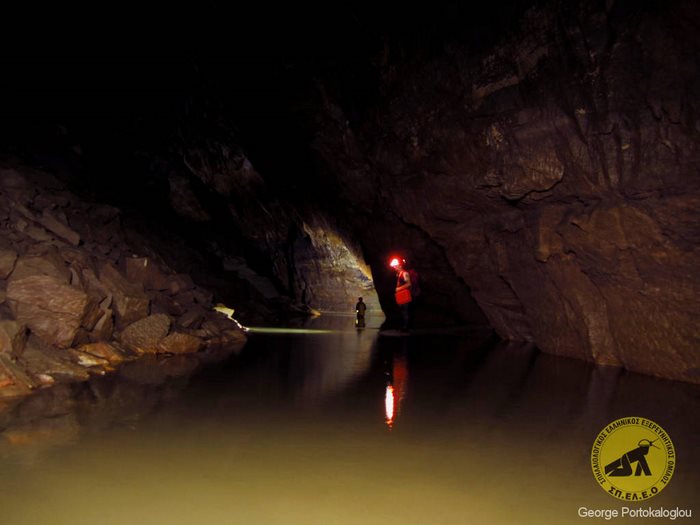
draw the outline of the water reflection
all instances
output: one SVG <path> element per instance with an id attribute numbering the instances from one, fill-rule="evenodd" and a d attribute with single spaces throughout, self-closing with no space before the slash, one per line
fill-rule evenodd
<path id="1" fill-rule="evenodd" d="M 385 421 L 388 428 L 392 429 L 399 414 L 400 410 L 406 391 L 408 371 L 407 362 L 405 354 L 403 352 L 399 354 L 392 353 L 389 359 L 390 363 L 387 373 L 388 379 L 385 394 Z"/>
<path id="2" fill-rule="evenodd" d="M 447 524 L 578 523 L 577 508 L 620 508 L 620 504 L 600 489 L 591 474 L 590 453 L 594 437 L 606 423 L 623 416 L 640 415 L 658 422 L 671 434 L 678 456 L 678 468 L 668 488 L 650 502 L 652 506 L 692 507 L 700 481 L 699 388 L 544 355 L 531 346 L 498 343 L 485 334 L 425 334 L 409 337 L 383 337 L 371 323 L 359 333 L 353 328 L 354 317 L 318 319 L 305 327 L 330 333 L 253 334 L 241 355 L 208 359 L 140 362 L 112 377 L 96 378 L 83 390 L 65 386 L 0 412 L 0 506 L 3 524 L 42 523 L 230 523 Z M 52 443 L 27 461 L 17 461 L 16 450 L 29 450 L 39 436 Z"/>
<path id="3" fill-rule="evenodd" d="M 161 405 L 175 400 L 187 386 L 189 379 L 202 365 L 224 361 L 239 352 L 241 348 L 217 348 L 194 355 L 177 355 L 171 356 L 147 355 L 136 361 L 124 363 L 115 373 L 105 376 L 92 376 L 88 382 L 59 384 L 45 390 L 41 390 L 26 398 L 4 399 L 5 403 L 0 406 L 0 459 L 32 463 L 38 461 L 52 448 L 78 443 L 82 435 L 121 427 L 133 429 L 137 423 L 155 411 Z"/>

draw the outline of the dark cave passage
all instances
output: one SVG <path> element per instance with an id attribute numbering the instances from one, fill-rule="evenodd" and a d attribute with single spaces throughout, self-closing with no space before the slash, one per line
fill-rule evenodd
<path id="1" fill-rule="evenodd" d="M 466 523 L 569 523 L 579 509 L 609 508 L 619 486 L 607 495 L 593 484 L 608 483 L 592 462 L 591 443 L 611 421 L 637 416 L 671 434 L 679 455 L 674 481 L 652 504 L 685 507 L 697 491 L 697 409 L 700 374 L 700 4 L 689 0 L 656 1 L 498 0 L 476 5 L 449 1 L 419 9 L 383 5 L 239 6 L 233 18 L 219 6 L 192 8 L 188 29 L 174 43 L 163 37 L 154 48 L 138 42 L 135 29 L 112 50 L 89 38 L 76 51 L 64 52 L 57 41 L 33 54 L 26 35 L 0 56 L 0 467 L 0 508 L 11 525 L 54 519 L 68 523 L 236 521 L 242 523 Z M 656 437 L 645 433 L 599 461 L 608 465 Z M 665 468 L 651 446 L 637 480 Z M 412 302 L 404 304 L 395 294 L 409 278 Z M 366 319 L 355 314 L 359 296 L 367 306 Z"/>

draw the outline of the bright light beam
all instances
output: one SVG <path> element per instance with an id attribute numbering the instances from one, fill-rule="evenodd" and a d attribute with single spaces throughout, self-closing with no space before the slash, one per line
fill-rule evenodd
<path id="1" fill-rule="evenodd" d="M 249 333 L 257 333 L 280 334 L 323 334 L 340 333 L 339 331 L 333 330 L 306 329 L 292 328 L 284 328 L 262 327 L 246 327 Z"/>

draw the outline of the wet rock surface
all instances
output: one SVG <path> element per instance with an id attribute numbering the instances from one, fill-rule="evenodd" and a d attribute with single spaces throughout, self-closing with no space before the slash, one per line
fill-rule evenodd
<path id="1" fill-rule="evenodd" d="M 61 183 L 49 174 L 15 164 L 0 166 L 0 274 L 2 289 L 0 308 L 0 399 L 13 399 L 56 384 L 87 381 L 91 376 L 112 372 L 124 362 L 136 359 L 143 353 L 195 353 L 212 345 L 239 348 L 246 340 L 237 323 L 212 310 L 212 293 L 199 288 L 188 275 L 176 273 L 153 257 L 137 257 L 121 234 L 118 210 L 83 201 L 65 191 Z M 217 329 L 192 335 L 206 320 Z M 168 308 L 171 303 L 177 304 L 179 309 Z M 177 325 L 177 332 L 170 329 Z"/>
<path id="2" fill-rule="evenodd" d="M 637 9 L 619 2 L 607 7 L 571 3 L 557 10 L 545 4 L 525 10 L 516 28 L 485 51 L 471 55 L 456 42 L 430 58 L 387 60 L 379 71 L 383 98 L 365 118 L 349 127 L 348 107 L 328 94 L 315 145 L 339 185 L 346 212 L 375 254 L 392 235 L 405 240 L 418 268 L 424 269 L 426 302 L 447 304 L 440 296 L 450 286 L 459 291 L 464 283 L 494 330 L 505 339 L 534 341 L 542 350 L 674 379 L 700 382 L 700 354 L 697 350 L 700 277 L 697 168 L 700 157 L 699 83 L 697 24 L 700 16 L 692 2 L 672 2 L 663 9 Z M 426 243 L 447 262 L 438 270 L 422 246 Z M 455 313 L 468 319 L 467 310 L 456 304 Z"/>

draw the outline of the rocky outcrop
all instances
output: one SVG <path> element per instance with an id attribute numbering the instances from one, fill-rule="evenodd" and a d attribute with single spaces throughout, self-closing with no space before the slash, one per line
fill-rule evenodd
<path id="1" fill-rule="evenodd" d="M 46 173 L 15 165 L 0 167 L 0 336 L 0 398 L 19 396 L 59 382 L 84 381 L 92 374 L 104 374 L 126 360 L 133 360 L 143 353 L 173 354 L 194 352 L 216 346 L 241 346 L 246 339 L 238 325 L 213 309 L 211 293 L 198 287 L 188 275 L 175 273 L 154 257 L 140 257 L 131 251 L 121 232 L 119 210 L 82 201 L 64 190 L 62 184 Z M 201 327 L 208 322 L 219 329 L 203 333 Z"/>
<path id="2" fill-rule="evenodd" d="M 699 13 L 692 2 L 672 2 L 657 10 L 622 3 L 561 5 L 545 2 L 524 12 L 517 29 L 486 51 L 476 56 L 458 42 L 444 42 L 443 52 L 428 59 L 392 60 L 389 51 L 380 65 L 382 99 L 361 120 L 347 118 L 342 101 L 323 91 L 324 107 L 315 144 L 330 177 L 336 177 L 346 209 L 338 213 L 351 218 L 367 252 L 379 253 L 389 237 L 400 238 L 425 276 L 423 289 L 427 305 L 448 304 L 438 281 L 448 278 L 456 291 L 467 285 L 477 305 L 502 338 L 533 341 L 546 352 L 621 366 L 633 371 L 700 383 L 700 355 L 697 351 L 700 278 L 699 181 L 696 173 L 700 154 L 698 35 Z M 436 269 L 423 248 L 426 244 L 446 262 Z M 468 312 L 457 304 L 453 311 L 466 320 Z M 381 272 L 380 259 L 373 266 L 375 276 Z"/>
<path id="3" fill-rule="evenodd" d="M 170 206 L 181 216 L 196 222 L 211 222 L 215 215 L 204 202 L 200 202 L 191 188 L 196 184 L 203 185 L 216 194 L 219 204 L 226 207 L 226 219 L 248 249 L 244 254 L 227 253 L 223 245 L 219 254 L 224 268 L 246 283 L 260 302 L 270 302 L 285 305 L 289 310 L 304 313 L 314 310 L 352 313 L 358 296 L 363 296 L 370 310 L 380 310 L 371 274 L 359 247 L 348 239 L 328 214 L 299 209 L 286 195 L 278 195 L 279 189 L 266 181 L 236 143 L 236 137 L 220 126 L 217 132 L 211 130 L 190 140 L 180 153 L 186 170 L 181 176 L 169 176 Z M 258 271 L 252 268 L 249 259 L 257 259 L 265 259 L 265 265 L 258 265 Z"/>

